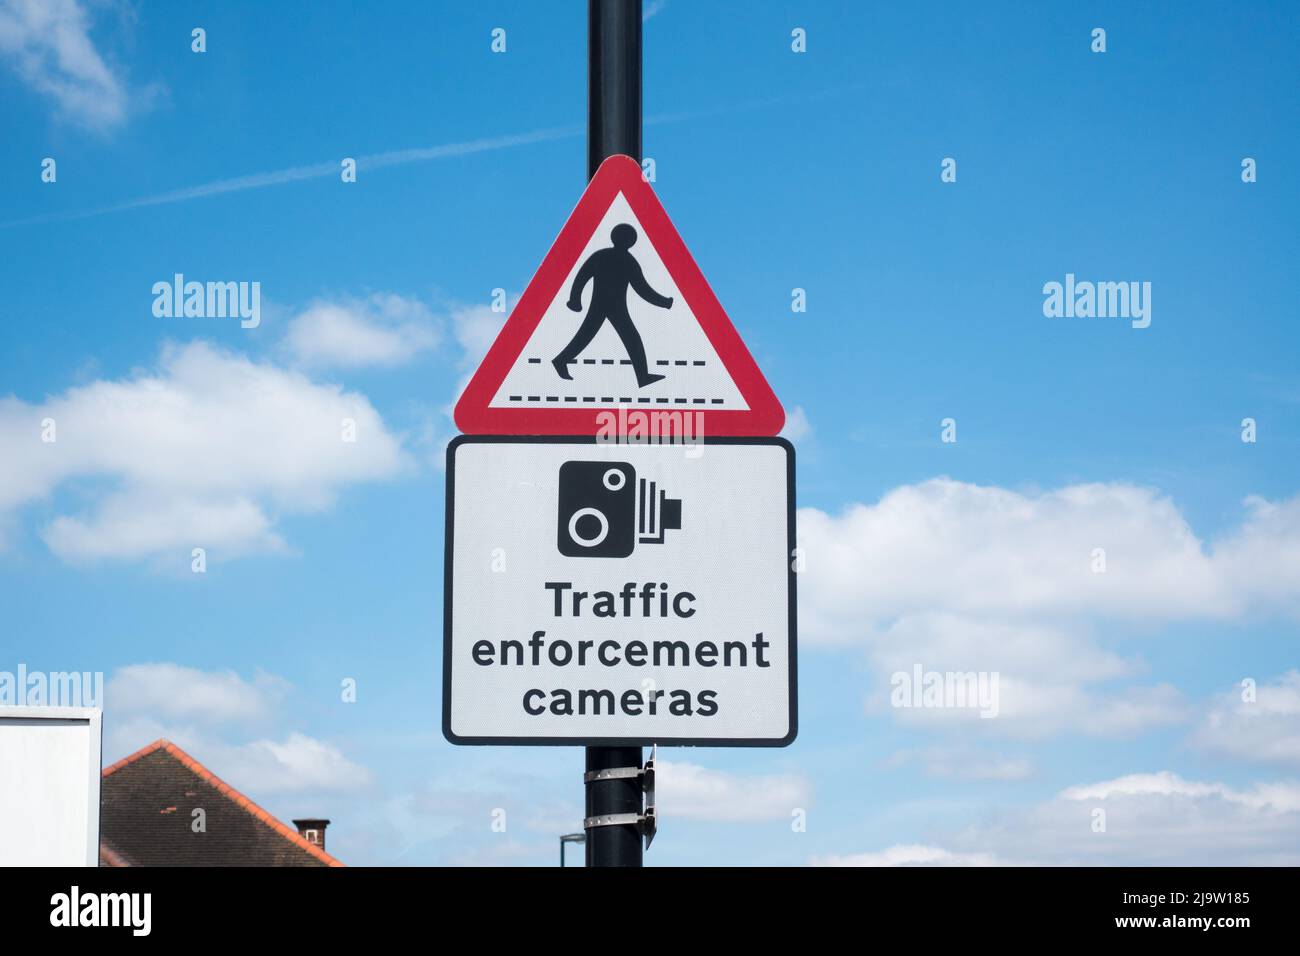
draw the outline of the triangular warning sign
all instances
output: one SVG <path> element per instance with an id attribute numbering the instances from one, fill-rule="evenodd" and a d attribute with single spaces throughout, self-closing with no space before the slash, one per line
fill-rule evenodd
<path id="1" fill-rule="evenodd" d="M 629 422 L 647 421 L 631 411 L 700 413 L 705 435 L 716 436 L 772 436 L 784 426 L 783 409 L 633 159 L 620 155 L 604 160 L 455 407 L 457 427 L 469 434 L 574 435 L 625 433 Z"/>

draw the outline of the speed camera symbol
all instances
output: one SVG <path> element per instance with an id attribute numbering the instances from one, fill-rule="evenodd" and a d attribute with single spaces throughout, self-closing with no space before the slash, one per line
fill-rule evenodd
<path id="1" fill-rule="evenodd" d="M 559 478 L 557 542 L 560 553 L 570 557 L 625 558 L 632 554 L 637 543 L 663 543 L 666 531 L 681 529 L 681 500 L 668 497 L 653 481 L 637 477 L 634 467 L 626 462 L 569 461 L 561 465 Z"/>

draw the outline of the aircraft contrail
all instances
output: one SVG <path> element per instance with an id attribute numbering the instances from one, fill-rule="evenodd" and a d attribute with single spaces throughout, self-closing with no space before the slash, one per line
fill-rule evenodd
<path id="1" fill-rule="evenodd" d="M 340 175 L 340 159 L 224 179 L 91 209 L 48 214 L 0 223 L 0 228 L 87 218 L 151 206 L 180 202 L 233 192 L 284 184 L 303 180 Z M 358 171 L 459 156 L 575 137 L 585 134 L 584 125 L 536 130 L 529 132 L 433 146 L 391 151 L 355 157 Z"/>
<path id="2" fill-rule="evenodd" d="M 229 193 L 339 175 L 341 158 L 333 160 L 219 180 L 95 208 L 46 214 L 0 223 L 0 229 L 55 222 L 72 221 L 147 207 L 187 201 Z M 390 151 L 355 157 L 358 171 L 461 156 L 577 137 L 585 135 L 586 125 L 572 125 L 439 145 Z M 790 102 L 809 101 L 840 94 L 856 87 L 856 85 L 805 94 L 785 95 L 747 101 L 730 106 L 645 117 L 644 126 L 661 125 L 763 108 Z"/>

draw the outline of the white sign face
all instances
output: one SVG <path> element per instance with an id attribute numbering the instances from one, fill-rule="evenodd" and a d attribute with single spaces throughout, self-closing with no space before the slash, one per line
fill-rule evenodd
<path id="1" fill-rule="evenodd" d="M 796 737 L 793 449 L 782 439 L 713 439 L 692 445 L 597 442 L 592 439 L 459 437 L 449 446 L 444 655 L 444 735 L 455 744 L 786 745 Z"/>

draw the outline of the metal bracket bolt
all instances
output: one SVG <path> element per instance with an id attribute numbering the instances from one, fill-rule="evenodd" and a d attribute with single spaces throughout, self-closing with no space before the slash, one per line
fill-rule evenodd
<path id="1" fill-rule="evenodd" d="M 645 808 L 643 813 L 626 813 L 601 815 L 584 818 L 584 830 L 606 826 L 634 826 L 645 839 L 645 849 L 649 849 L 657 830 L 657 816 L 655 806 L 655 766 L 657 758 L 657 744 L 652 749 L 651 757 L 643 768 L 631 767 L 615 768 L 584 772 L 584 783 L 609 780 L 639 778 L 645 796 Z"/>

